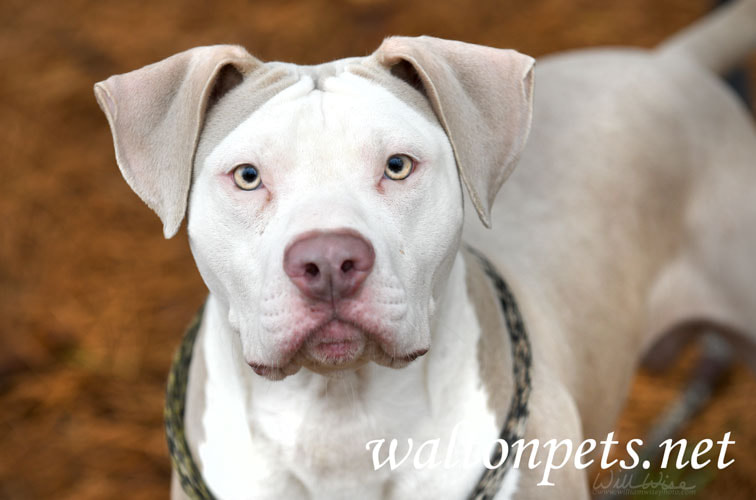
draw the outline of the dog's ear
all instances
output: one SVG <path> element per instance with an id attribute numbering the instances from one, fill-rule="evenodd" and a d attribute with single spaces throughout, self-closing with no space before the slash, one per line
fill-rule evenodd
<path id="1" fill-rule="evenodd" d="M 244 75 L 262 64 L 241 47 L 229 45 L 219 45 L 191 49 L 135 71 L 111 77 L 94 85 L 96 99 L 107 117 L 113 137 L 117 162 L 126 181 L 145 203 L 157 213 L 163 224 L 165 238 L 170 238 L 177 232 L 184 217 L 191 180 L 194 154 L 207 109 L 225 93 L 242 81 Z"/>
<path id="2" fill-rule="evenodd" d="M 513 169 L 524 146 L 529 132 L 532 114 L 533 80 L 534 59 L 512 50 L 505 50 L 423 36 L 415 38 L 395 37 L 386 39 L 374 54 L 380 64 L 425 94 L 451 142 L 460 175 L 482 222 L 490 228 L 490 212 L 496 194 Z"/>

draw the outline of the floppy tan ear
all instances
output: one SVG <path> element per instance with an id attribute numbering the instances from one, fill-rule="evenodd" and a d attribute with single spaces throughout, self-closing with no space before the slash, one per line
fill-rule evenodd
<path id="1" fill-rule="evenodd" d="M 524 146 L 529 132 L 532 114 L 533 76 L 534 59 L 513 50 L 505 50 L 424 36 L 415 38 L 395 37 L 386 39 L 374 54 L 378 62 L 412 84 L 414 78 L 419 81 L 451 143 L 462 180 L 482 222 L 490 228 L 490 213 L 496 194 L 513 169 Z"/>
<path id="2" fill-rule="evenodd" d="M 95 96 L 109 123 L 113 137 L 117 162 L 124 178 L 145 203 L 157 213 L 163 224 L 165 238 L 170 238 L 177 232 L 185 213 L 191 180 L 193 159 L 199 135 L 208 106 L 241 81 L 242 76 L 262 64 L 239 46 L 219 45 L 191 49 L 132 72 L 113 76 L 94 85 Z"/>

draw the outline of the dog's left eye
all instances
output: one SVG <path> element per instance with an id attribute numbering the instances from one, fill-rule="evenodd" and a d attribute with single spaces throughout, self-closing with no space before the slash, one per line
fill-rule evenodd
<path id="1" fill-rule="evenodd" d="M 408 177 L 412 173 L 414 166 L 414 161 L 409 156 L 402 154 L 396 154 L 389 157 L 386 163 L 384 174 L 386 177 L 392 180 L 402 180 Z"/>
<path id="2" fill-rule="evenodd" d="M 258 170 L 254 165 L 248 164 L 243 164 L 236 167 L 233 172 L 233 176 L 236 186 L 243 190 L 249 191 L 257 189 L 261 184 L 261 177 Z"/>

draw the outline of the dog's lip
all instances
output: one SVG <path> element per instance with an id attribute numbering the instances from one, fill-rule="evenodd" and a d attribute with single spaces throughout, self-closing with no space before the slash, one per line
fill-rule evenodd
<path id="1" fill-rule="evenodd" d="M 362 354 L 366 341 L 366 333 L 360 328 L 347 322 L 334 318 L 310 334 L 301 349 L 311 361 L 325 365 L 341 365 L 354 360 Z"/>
<path id="2" fill-rule="evenodd" d="M 428 352 L 428 348 L 423 348 L 412 352 L 407 355 L 401 357 L 400 359 L 404 361 L 410 362 L 424 355 Z"/>
<path id="3" fill-rule="evenodd" d="M 248 364 L 253 370 L 256 374 L 262 376 L 266 376 L 272 368 L 267 366 L 253 362 L 248 362 Z"/>
<path id="4" fill-rule="evenodd" d="M 357 322 L 346 319 L 334 313 L 308 332 L 300 343 L 292 349 L 290 355 L 275 365 L 270 365 L 249 361 L 248 364 L 256 374 L 272 380 L 279 380 L 298 371 L 303 365 L 316 370 L 325 369 L 325 371 L 354 368 L 371 359 L 361 359 L 372 354 L 381 353 L 372 360 L 387 367 L 401 368 L 427 353 L 428 347 L 417 349 L 406 354 L 398 355 L 385 340 L 385 335 L 373 331 Z"/>

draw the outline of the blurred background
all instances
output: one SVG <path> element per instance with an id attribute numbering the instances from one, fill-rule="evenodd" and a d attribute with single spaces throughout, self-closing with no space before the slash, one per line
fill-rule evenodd
<path id="1" fill-rule="evenodd" d="M 240 43 L 262 60 L 285 60 L 307 64 L 372 52 L 388 34 L 430 35 L 519 50 L 537 57 L 558 50 L 598 45 L 631 45 L 650 47 L 709 11 L 714 0 L 492 0 L 466 1 L 316 0 L 304 2 L 268 0 L 254 2 L 70 0 L 66 2 L 3 0 L 0 4 L 0 233 L 0 499 L 160 499 L 168 496 L 170 465 L 162 425 L 163 391 L 171 357 L 185 326 L 207 293 L 191 259 L 185 232 L 166 242 L 158 218 L 131 192 L 117 170 L 107 123 L 94 101 L 92 84 L 112 74 L 132 70 L 193 46 L 220 43 Z M 697 478 L 699 499 L 756 499 L 756 378 L 737 364 L 704 412 L 683 432 L 688 439 L 719 438 L 728 430 L 737 443 L 727 453 L 736 462 L 724 471 L 708 468 Z M 620 440 L 643 436 L 660 409 L 679 394 L 696 355 L 690 352 L 663 376 L 640 371 L 618 431 Z M 746 64 L 756 75 L 756 58 Z"/>

